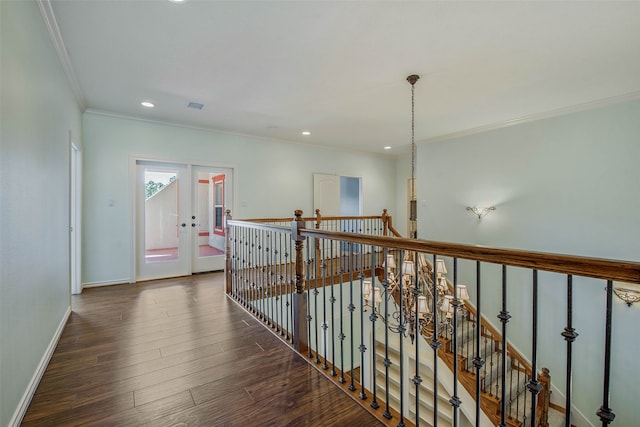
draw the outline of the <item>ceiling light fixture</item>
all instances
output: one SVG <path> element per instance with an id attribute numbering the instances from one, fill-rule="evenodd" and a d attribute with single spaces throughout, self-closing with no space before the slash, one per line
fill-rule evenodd
<path id="1" fill-rule="evenodd" d="M 407 77 L 407 81 L 411 84 L 411 179 L 410 210 L 409 214 L 410 226 L 410 238 L 417 238 L 417 201 L 415 189 L 415 171 L 416 155 L 415 132 L 415 83 L 420 79 L 419 75 L 411 75 Z"/>
<path id="2" fill-rule="evenodd" d="M 147 101 L 142 101 L 140 104 L 144 107 L 148 108 L 152 108 L 156 105 L 151 102 Z"/>
<path id="3" fill-rule="evenodd" d="M 384 150 L 389 150 L 393 147 L 389 146 L 385 146 L 384 148 L 383 146 Z"/>
<path id="4" fill-rule="evenodd" d="M 302 135 L 307 136 L 311 135 L 311 132 L 309 131 L 304 131 L 303 130 Z"/>

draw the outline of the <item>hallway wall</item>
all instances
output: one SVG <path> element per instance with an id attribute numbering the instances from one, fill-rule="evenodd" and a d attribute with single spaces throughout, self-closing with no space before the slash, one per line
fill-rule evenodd
<path id="1" fill-rule="evenodd" d="M 640 239 L 638 186 L 640 182 L 640 101 L 636 100 L 440 142 L 421 144 L 418 151 L 418 198 L 422 213 L 419 217 L 419 235 L 424 239 L 635 261 L 640 260 Z M 602 403 L 602 393 L 605 297 L 603 281 L 575 280 L 575 328 L 580 335 L 574 345 L 575 372 L 580 373 L 574 380 L 575 402 L 593 423 L 599 424 L 595 413 Z M 616 425 L 634 425 L 636 417 L 632 400 L 640 378 L 638 373 L 629 367 L 637 365 L 635 356 L 640 350 L 640 334 L 637 327 L 640 306 L 627 307 L 621 300 L 614 298 L 614 325 L 611 406 L 616 416 Z M 566 278 L 542 272 L 539 278 L 541 295 L 539 362 L 550 368 L 553 382 L 564 390 L 564 381 L 566 343 L 560 335 L 566 324 Z M 530 355 L 531 295 L 531 275 L 511 268 L 508 306 L 513 318 L 509 324 L 511 341 L 526 354 Z M 485 265 L 482 277 L 484 309 L 488 319 L 496 326 L 500 300 L 489 295 L 498 295 L 500 283 L 499 269 Z M 461 282 L 470 285 L 470 293 L 475 294 L 475 263 L 462 262 Z M 496 207 L 480 221 L 465 208 L 474 205 Z"/>
<path id="2" fill-rule="evenodd" d="M 143 121 L 86 112 L 83 117 L 83 140 L 85 145 L 83 203 L 83 284 L 121 283 L 129 281 L 132 250 L 130 245 L 132 232 L 130 163 L 135 158 L 175 161 L 194 164 L 234 167 L 238 173 L 234 188 L 234 206 L 230 207 L 234 218 L 277 217 L 293 217 L 294 209 L 303 209 L 305 216 L 313 216 L 313 173 L 317 172 L 362 177 L 364 215 L 380 215 L 384 208 L 394 209 L 395 161 L 384 156 L 365 154 L 311 145 L 304 145 L 160 123 Z"/>
<path id="3" fill-rule="evenodd" d="M 55 51 L 36 3 L 32 1 L 0 1 L 1 82 L 0 211 L 0 427 L 17 422 L 42 371 L 57 341 L 57 336 L 70 311 L 70 247 L 69 243 L 70 133 L 76 144 L 80 146 L 81 112 Z"/>

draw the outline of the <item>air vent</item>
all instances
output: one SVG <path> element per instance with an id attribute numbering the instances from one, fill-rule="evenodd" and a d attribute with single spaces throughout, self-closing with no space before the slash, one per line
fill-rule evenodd
<path id="1" fill-rule="evenodd" d="M 189 102 L 187 106 L 187 108 L 197 109 L 198 110 L 202 110 L 204 106 L 205 105 L 200 103 L 194 102 Z"/>

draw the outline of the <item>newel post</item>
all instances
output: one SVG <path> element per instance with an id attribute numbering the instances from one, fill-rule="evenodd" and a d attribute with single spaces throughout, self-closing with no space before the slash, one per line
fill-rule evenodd
<path id="1" fill-rule="evenodd" d="M 232 291 L 231 268 L 231 242 L 230 238 L 231 232 L 231 228 L 228 221 L 232 220 L 231 211 L 227 208 L 225 219 L 225 277 L 226 293 L 230 295 Z"/>
<path id="2" fill-rule="evenodd" d="M 304 256 L 303 252 L 304 246 L 304 236 L 300 236 L 300 230 L 305 229 L 305 222 L 302 218 L 303 211 L 299 210 L 295 210 L 295 219 L 292 222 L 292 238 L 295 242 L 295 292 L 293 296 L 293 342 L 295 350 L 302 354 L 306 352 L 308 348 L 307 300 L 307 294 L 303 291 L 305 290 L 304 281 Z"/>
<path id="3" fill-rule="evenodd" d="M 381 216 L 381 219 L 383 223 L 383 236 L 388 236 L 389 225 L 388 222 L 389 218 L 390 218 L 387 212 L 387 209 L 383 209 L 383 212 Z"/>

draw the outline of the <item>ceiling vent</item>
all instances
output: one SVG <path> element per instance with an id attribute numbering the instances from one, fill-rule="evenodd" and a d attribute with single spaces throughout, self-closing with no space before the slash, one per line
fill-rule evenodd
<path id="1" fill-rule="evenodd" d="M 187 106 L 187 108 L 197 109 L 198 110 L 202 110 L 204 106 L 205 105 L 200 103 L 194 102 L 189 102 Z"/>

